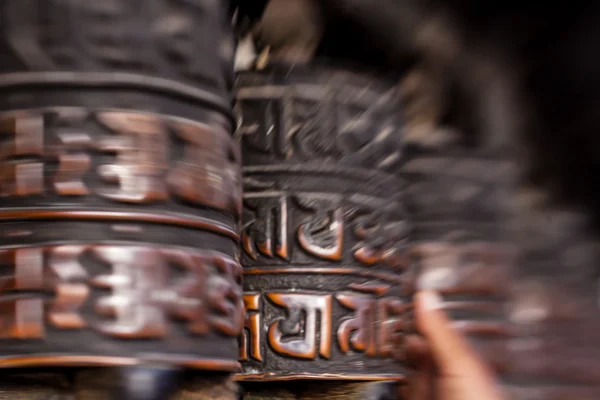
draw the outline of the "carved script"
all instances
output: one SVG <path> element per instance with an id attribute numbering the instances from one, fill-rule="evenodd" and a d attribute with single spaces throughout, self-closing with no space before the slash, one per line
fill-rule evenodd
<path id="1" fill-rule="evenodd" d="M 47 291 L 55 292 L 55 297 L 49 304 L 47 315 L 48 321 L 52 326 L 62 329 L 77 329 L 86 325 L 78 311 L 89 295 L 89 290 L 86 285 L 76 282 L 87 276 L 74 260 L 82 251 L 82 246 L 58 246 L 46 251 L 40 248 L 13 249 L 0 251 L 0 264 L 12 269 L 13 274 L 0 278 L 0 294 L 17 293 L 25 291 L 29 294 L 5 300 L 0 300 L 2 311 L 0 315 L 0 337 L 21 339 L 40 338 L 44 336 L 45 330 L 43 293 Z M 48 253 L 48 262 L 45 261 L 45 253 Z"/>
<path id="2" fill-rule="evenodd" d="M 279 86 L 271 84 L 260 86 L 243 80 L 238 90 L 239 107 L 242 121 L 237 133 L 241 137 L 244 150 L 250 155 L 270 156 L 273 163 L 296 158 L 302 162 L 306 160 L 349 166 L 356 168 L 394 172 L 402 162 L 403 136 L 396 133 L 401 130 L 401 122 L 394 111 L 393 91 L 378 93 L 363 86 L 353 88 L 346 85 L 293 85 Z"/>
<path id="3" fill-rule="evenodd" d="M 101 151 L 116 153 L 117 159 L 116 163 L 102 165 L 98 169 L 98 173 L 106 182 L 117 183 L 118 189 L 107 189 L 97 192 L 103 196 L 118 201 L 136 203 L 142 203 L 167 199 L 167 192 L 164 182 L 163 175 L 168 168 L 167 139 L 166 128 L 160 119 L 154 115 L 129 112 L 104 112 L 97 115 L 98 120 L 112 131 L 120 135 L 104 138 L 98 146 Z"/>
<path id="4" fill-rule="evenodd" d="M 340 202 L 329 199 L 321 199 L 308 196 L 297 195 L 296 199 L 302 208 L 313 211 L 315 214 L 311 220 L 300 225 L 297 234 L 299 243 L 302 248 L 310 254 L 328 260 L 336 261 L 341 259 L 342 255 L 344 229 L 343 212 Z"/>
<path id="5" fill-rule="evenodd" d="M 296 293 L 270 293 L 266 296 L 275 304 L 286 309 L 287 318 L 279 320 L 270 325 L 268 333 L 269 343 L 276 352 L 293 357 L 308 359 L 316 358 L 318 346 L 318 354 L 327 359 L 331 356 L 331 341 L 332 323 L 331 319 L 332 295 L 319 295 Z M 320 320 L 320 343 L 317 347 L 317 324 Z M 301 336 L 301 338 L 289 339 L 290 336 Z"/>
<path id="6" fill-rule="evenodd" d="M 243 298 L 246 310 L 245 325 L 244 324 L 245 330 L 240 339 L 240 346 L 239 359 L 242 361 L 246 361 L 251 357 L 258 361 L 262 361 L 263 359 L 261 351 L 262 333 L 261 335 L 261 317 L 260 313 L 261 299 L 260 294 L 245 294 Z"/>
<path id="7" fill-rule="evenodd" d="M 0 196 L 26 196 L 42 193 L 44 184 L 44 173 L 42 160 L 44 145 L 44 121 L 41 115 L 20 112 L 12 116 L 0 118 L 0 138 L 1 142 L 0 153 Z"/>
<path id="8" fill-rule="evenodd" d="M 93 328 L 108 336 L 120 338 L 159 338 L 168 335 L 168 317 L 184 320 L 189 331 L 194 334 L 205 334 L 211 331 L 234 337 L 240 333 L 244 322 L 244 313 L 241 289 L 241 268 L 234 260 L 215 254 L 189 250 L 155 248 L 146 246 L 86 245 L 65 245 L 39 248 L 0 250 L 0 265 L 13 273 L 0 278 L 0 294 L 12 294 L 0 299 L 0 338 L 30 339 L 44 337 L 46 322 L 56 329 L 70 329 Z M 90 316 L 81 313 L 90 297 L 90 285 L 111 291 L 94 301 L 93 308 L 96 318 L 86 321 Z M 90 277 L 86 267 L 90 256 L 108 267 L 108 273 Z M 174 268 L 182 272 L 173 279 Z M 46 300 L 48 292 L 53 294 L 50 300 Z"/>
<path id="9" fill-rule="evenodd" d="M 265 293 L 265 297 L 273 304 L 285 310 L 285 317 L 270 321 L 261 314 L 262 302 L 261 295 L 256 293 L 247 293 L 244 297 L 246 308 L 245 331 L 240 338 L 240 361 L 264 361 L 261 350 L 263 325 L 268 328 L 267 342 L 274 353 L 291 358 L 307 360 L 314 360 L 319 356 L 329 360 L 332 353 L 331 345 L 335 339 L 342 354 L 362 353 L 371 358 L 403 360 L 403 337 L 411 327 L 406 314 L 411 309 L 411 305 L 402 299 L 385 295 L 391 287 L 387 285 L 354 284 L 349 286 L 354 291 L 345 291 L 333 295 L 325 294 L 299 293 L 294 291 Z M 334 319 L 332 306 L 335 298 L 344 309 L 353 312 L 340 317 L 339 322 Z"/>
<path id="10" fill-rule="evenodd" d="M 172 196 L 185 204 L 216 208 L 239 215 L 241 211 L 241 184 L 239 164 L 239 148 L 227 132 L 218 124 L 211 126 L 193 121 L 156 114 L 127 111 L 95 111 L 76 107 L 65 107 L 54 109 L 5 113 L 0 116 L 0 196 L 29 196 L 51 191 L 62 196 L 79 196 L 93 194 L 118 202 L 144 204 L 168 201 Z M 113 155 L 114 159 L 92 168 L 94 155 L 102 160 Z M 99 188 L 93 186 L 96 181 L 102 182 Z M 95 175 L 101 179 L 93 179 Z"/>
<path id="11" fill-rule="evenodd" d="M 177 135 L 184 143 L 184 153 L 183 160 L 177 162 L 175 168 L 169 173 L 168 180 L 174 194 L 183 199 L 190 202 L 233 212 L 237 215 L 241 215 L 241 184 L 239 162 L 239 148 L 233 143 L 229 134 L 222 129 L 198 123 L 181 123 L 174 121 L 173 126 Z"/>
<path id="12" fill-rule="evenodd" d="M 336 295 L 336 299 L 345 307 L 354 311 L 354 316 L 343 321 L 340 325 L 337 332 L 338 342 L 341 351 L 346 354 L 352 349 L 360 352 L 364 352 L 367 356 L 384 358 L 391 357 L 397 359 L 402 358 L 402 338 L 407 329 L 405 314 L 409 308 L 407 304 L 399 299 L 393 298 L 376 299 L 363 294 L 344 293 Z"/>
<path id="13" fill-rule="evenodd" d="M 371 265 L 381 263 L 396 269 L 402 269 L 407 267 L 409 262 L 406 252 L 406 243 L 408 235 L 408 226 L 404 218 L 400 214 L 401 205 L 393 203 L 394 210 L 385 210 L 388 206 L 381 210 L 360 210 L 356 208 L 352 211 L 356 214 L 353 218 L 353 233 L 361 241 L 356 247 L 354 254 L 355 259 L 366 265 Z"/>
<path id="14" fill-rule="evenodd" d="M 285 260 L 289 258 L 288 225 L 289 221 L 288 212 L 288 197 L 283 193 L 261 193 L 247 195 L 244 200 L 247 208 L 253 211 L 254 216 L 249 219 L 246 223 L 242 233 L 242 245 L 244 250 L 252 259 L 257 260 L 259 253 L 267 257 L 272 258 L 276 255 Z"/>

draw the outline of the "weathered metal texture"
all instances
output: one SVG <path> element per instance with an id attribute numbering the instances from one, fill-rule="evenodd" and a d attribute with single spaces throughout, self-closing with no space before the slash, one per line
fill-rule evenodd
<path id="1" fill-rule="evenodd" d="M 597 372 L 599 320 L 597 310 L 597 262 L 599 254 L 597 243 L 593 238 L 587 215 L 552 205 L 543 192 L 515 188 L 517 172 L 508 154 L 498 149 L 485 150 L 480 147 L 457 144 L 436 150 L 420 151 L 407 150 L 407 162 L 402 168 L 407 184 L 406 204 L 414 226 L 411 238 L 411 252 L 418 262 L 417 287 L 436 289 L 444 295 L 444 307 L 458 328 L 466 334 L 484 359 L 495 369 L 509 399 L 523 400 L 577 398 L 594 399 L 600 394 L 599 376 Z"/>
<path id="2" fill-rule="evenodd" d="M 232 138 L 231 94 L 234 41 L 230 29 L 229 2 L 141 1 L 104 0 L 97 2 L 42 0 L 25 2 L 8 0 L 0 4 L 3 22 L 0 40 L 2 46 L 0 116 L 0 264 L 2 268 L 0 316 L 0 367 L 63 365 L 133 365 L 147 361 L 220 371 L 234 371 L 239 369 L 237 340 L 243 324 L 241 269 L 236 259 L 237 224 L 241 211 L 241 186 L 239 150 Z"/>
<path id="3" fill-rule="evenodd" d="M 444 307 L 454 322 L 455 326 L 466 334 L 484 358 L 501 372 L 506 366 L 509 340 L 512 334 L 506 311 L 510 293 L 512 273 L 516 258 L 516 247 L 509 240 L 508 228 L 510 191 L 515 172 L 514 166 L 502 150 L 458 142 L 438 148 L 420 148 L 416 145 L 407 152 L 407 161 L 402 170 L 407 183 L 406 203 L 414 225 L 411 243 L 411 253 L 418 264 L 417 287 L 423 289 L 435 289 L 444 296 Z"/>
<path id="4" fill-rule="evenodd" d="M 400 379 L 406 375 L 403 365 L 403 336 L 410 327 L 411 271 L 406 252 L 409 226 L 404 209 L 402 180 L 395 174 L 403 160 L 401 126 L 392 83 L 321 66 L 295 67 L 279 65 L 265 71 L 241 73 L 237 80 L 237 98 L 241 119 L 237 134 L 242 146 L 244 197 L 241 262 L 244 268 L 244 298 L 247 310 L 245 328 L 241 341 L 240 357 L 245 371 L 236 378 L 243 380 L 334 379 L 367 380 Z"/>
<path id="5" fill-rule="evenodd" d="M 544 193 L 524 190 L 519 193 L 513 230 L 520 246 L 520 257 L 514 283 L 511 287 L 510 319 L 515 336 L 510 340 L 510 351 L 506 379 L 510 384 L 511 399 L 524 400 L 576 398 L 585 400 L 600 398 L 600 373 L 598 368 L 600 356 L 600 316 L 598 312 L 598 261 L 600 257 L 600 249 L 589 218 L 586 213 L 552 204 Z"/>

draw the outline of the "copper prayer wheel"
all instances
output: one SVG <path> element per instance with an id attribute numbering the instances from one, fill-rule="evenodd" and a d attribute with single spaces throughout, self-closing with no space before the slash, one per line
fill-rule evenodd
<path id="1" fill-rule="evenodd" d="M 0 79 L 0 197 L 0 261 L 3 273 L 0 334 L 0 367 L 133 366 L 149 364 L 227 373 L 239 370 L 237 339 L 243 325 L 242 270 L 236 258 L 238 236 L 237 225 L 241 212 L 241 184 L 239 150 L 232 137 L 233 123 L 231 100 L 234 48 L 229 1 L 210 2 L 109 0 L 97 1 L 2 1 L 3 28 L 0 40 L 3 50 Z"/>
<path id="2" fill-rule="evenodd" d="M 240 357 L 244 369 L 237 379 L 245 381 L 333 380 L 350 382 L 361 381 L 403 380 L 406 372 L 403 362 L 403 336 L 410 328 L 411 265 L 406 250 L 410 231 L 403 200 L 403 182 L 397 172 L 404 159 L 400 115 L 393 82 L 362 73 L 321 65 L 298 66 L 274 65 L 265 70 L 240 73 L 237 79 L 237 106 L 241 116 L 237 134 L 242 147 L 244 198 L 241 263 L 244 269 L 244 299 L 247 311 L 244 333 L 241 340 Z"/>
<path id="3" fill-rule="evenodd" d="M 418 272 L 416 282 L 417 288 L 437 290 L 444 298 L 443 307 L 458 329 L 464 333 L 489 364 L 501 372 L 506 367 L 507 357 L 512 330 L 507 311 L 510 300 L 517 250 L 509 234 L 511 180 L 514 176 L 514 166 L 503 149 L 470 144 L 459 142 L 439 148 L 421 148 L 411 145 L 407 151 L 407 162 L 403 167 L 403 175 L 407 182 L 407 202 L 414 225 L 410 252 L 417 265 Z"/>

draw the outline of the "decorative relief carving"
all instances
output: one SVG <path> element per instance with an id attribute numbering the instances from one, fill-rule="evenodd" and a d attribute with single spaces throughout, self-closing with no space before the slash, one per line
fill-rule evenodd
<path id="1" fill-rule="evenodd" d="M 156 115 L 143 114 L 131 112 L 102 112 L 97 115 L 98 120 L 112 132 L 116 132 L 119 135 L 103 138 L 98 145 L 100 151 L 116 154 L 116 162 L 99 166 L 98 173 L 102 179 L 109 183 L 117 183 L 117 189 L 100 189 L 97 194 L 116 201 L 136 203 L 146 203 L 156 201 L 165 200 L 168 196 L 163 176 L 168 168 L 168 140 L 166 127 Z"/>
<path id="2" fill-rule="evenodd" d="M 41 194 L 53 194 L 72 197 L 89 194 L 115 202 L 141 204 L 164 203 L 176 198 L 181 204 L 213 208 L 234 213 L 237 217 L 241 212 L 241 187 L 239 163 L 239 150 L 232 138 L 221 128 L 183 119 L 154 114 L 128 111 L 95 111 L 72 107 L 53 109 L 11 112 L 0 115 L 0 194 L 7 197 Z M 95 159 L 105 159 L 114 154 L 114 161 L 95 164 Z M 46 175 L 52 176 L 50 183 L 43 180 Z"/>
<path id="3" fill-rule="evenodd" d="M 338 138 L 336 134 L 334 120 L 330 118 L 331 114 L 336 112 L 332 95 L 327 96 L 327 101 L 325 102 L 312 98 L 303 98 L 295 94 L 291 100 L 289 117 L 292 122 L 291 130 L 289 134 L 294 147 L 302 158 L 311 159 L 316 156 L 338 158 L 343 157 L 343 152 L 339 147 Z"/>
<path id="4" fill-rule="evenodd" d="M 347 353 L 351 349 L 363 352 L 368 356 L 373 357 L 378 356 L 382 358 L 391 357 L 398 360 L 403 359 L 402 337 L 411 328 L 406 316 L 411 307 L 410 304 L 398 298 L 390 297 L 374 298 L 366 294 L 342 293 L 336 296 L 343 306 L 354 311 L 354 317 L 345 320 L 340 326 L 337 333 L 339 346 L 343 353 Z M 353 289 L 366 293 L 373 292 L 380 296 L 386 293 L 390 287 L 382 286 L 357 286 Z"/>
<path id="5" fill-rule="evenodd" d="M 289 212 L 288 197 L 285 193 L 275 192 L 264 192 L 266 193 L 250 194 L 244 197 L 244 202 L 246 210 L 244 227 L 242 231 L 242 244 L 244 252 L 254 260 L 257 260 L 259 253 L 262 256 L 270 258 L 277 256 L 285 260 L 289 259 L 290 244 L 288 237 Z"/>
<path id="6" fill-rule="evenodd" d="M 109 0 L 91 4 L 57 0 L 22 2 L 7 0 L 0 6 L 7 21 L 0 38 L 8 61 L 1 75 L 9 86 L 4 110 L 0 111 L 0 195 L 2 199 L 0 268 L 0 366 L 52 364 L 122 365 L 146 361 L 231 372 L 239 368 L 234 344 L 244 325 L 243 293 L 241 287 L 241 268 L 235 259 L 236 229 L 242 210 L 240 152 L 232 136 L 231 94 L 234 39 L 230 25 L 230 6 L 224 2 L 196 3 L 162 0 L 147 4 Z"/>
<path id="7" fill-rule="evenodd" d="M 406 268 L 410 263 L 406 255 L 407 251 L 409 229 L 401 203 L 392 202 L 383 206 L 378 210 L 371 206 L 366 209 L 359 206 L 352 210 L 353 218 L 353 232 L 358 241 L 353 253 L 355 259 L 365 265 L 383 264 L 398 270 Z"/>
<path id="8" fill-rule="evenodd" d="M 268 293 L 267 298 L 275 304 L 286 309 L 287 318 L 272 323 L 269 327 L 269 343 L 277 353 L 293 357 L 307 359 L 314 359 L 317 353 L 324 358 L 329 358 L 331 354 L 331 329 L 332 295 L 318 295 L 299 293 Z M 317 347 L 317 328 L 320 324 L 320 343 Z M 296 336 L 301 335 L 300 339 L 286 339 L 286 336 Z"/>
<path id="9" fill-rule="evenodd" d="M 254 157 L 270 157 L 272 162 L 323 162 L 333 164 L 338 163 L 354 169 L 362 168 L 393 172 L 398 168 L 402 158 L 402 136 L 398 134 L 400 124 L 396 112 L 390 112 L 394 104 L 389 93 L 383 94 L 364 88 L 346 88 L 342 91 L 335 87 L 303 84 L 284 86 L 244 87 L 243 82 L 238 92 L 239 110 L 242 117 L 237 132 L 245 152 Z"/>
<path id="10" fill-rule="evenodd" d="M 176 162 L 175 168 L 169 172 L 168 181 L 173 193 L 180 198 L 195 204 L 205 205 L 219 209 L 231 211 L 237 215 L 241 215 L 241 174 L 239 166 L 240 159 L 239 148 L 235 145 L 226 131 L 221 128 L 200 124 L 192 124 L 173 121 L 173 127 L 178 137 L 184 144 L 184 154 L 183 159 Z"/>
<path id="11" fill-rule="evenodd" d="M 340 294 L 335 297 L 347 308 L 355 311 L 355 317 L 345 320 L 340 326 L 338 330 L 338 343 L 343 353 L 347 353 L 352 348 L 357 351 L 363 352 L 369 356 L 374 356 L 378 353 L 375 344 L 376 301 L 366 296 L 349 294 Z"/>
<path id="12" fill-rule="evenodd" d="M 409 230 L 400 202 L 392 202 L 381 209 L 343 200 L 341 196 L 321 193 L 311 193 L 303 192 L 299 194 L 279 191 L 269 191 L 255 192 L 249 191 L 244 196 L 244 227 L 242 231 L 242 247 L 244 254 L 251 258 L 245 266 L 256 265 L 281 264 L 281 262 L 306 263 L 297 250 L 321 262 L 337 263 L 342 260 L 343 255 L 352 252 L 354 260 L 366 266 L 384 266 L 397 270 L 404 270 L 410 263 L 407 256 L 407 239 Z"/>
<path id="13" fill-rule="evenodd" d="M 0 137 L 1 141 L 0 156 L 0 196 L 28 196 L 42 193 L 44 184 L 42 156 L 44 147 L 44 125 L 43 116 L 20 112 L 0 120 Z"/>
<path id="14" fill-rule="evenodd" d="M 56 246 L 0 250 L 0 266 L 13 271 L 12 275 L 0 277 L 0 293 L 8 296 L 1 303 L 5 311 L 0 314 L 0 337 L 24 339 L 45 337 L 45 325 L 68 330 L 90 328 L 110 337 L 132 339 L 146 339 L 167 337 L 171 320 L 185 321 L 187 329 L 191 334 L 202 335 L 214 331 L 226 336 L 236 337 L 242 329 L 244 314 L 241 287 L 241 267 L 235 261 L 219 254 L 201 251 L 141 246 L 97 245 L 64 245 Z M 89 271 L 94 262 L 99 262 L 108 268 L 108 272 L 92 276 Z M 102 296 L 90 296 L 93 288 L 106 289 Z M 82 311 L 88 302 L 92 304 L 93 313 Z"/>
<path id="15" fill-rule="evenodd" d="M 327 260 L 337 261 L 341 260 L 344 236 L 344 225 L 342 208 L 340 202 L 332 202 L 331 199 L 321 199 L 308 195 L 296 195 L 295 198 L 302 208 L 315 212 L 315 216 L 309 221 L 301 224 L 297 231 L 298 242 L 305 251 L 317 257 Z"/>
<path id="16" fill-rule="evenodd" d="M 246 361 L 251 357 L 258 361 L 263 361 L 263 357 L 261 349 L 262 345 L 262 320 L 260 312 L 261 312 L 261 298 L 260 294 L 246 294 L 243 296 L 246 313 L 245 322 L 244 326 L 245 330 L 240 339 L 240 350 L 239 357 L 240 361 Z"/>
<path id="17" fill-rule="evenodd" d="M 22 63 L 12 63 L 23 69 L 37 71 L 101 71 L 151 74 L 219 89 L 226 89 L 231 73 L 222 67 L 223 63 L 232 65 L 234 45 L 232 35 L 220 30 L 228 21 L 227 5 L 216 3 L 200 3 L 157 1 L 150 9 L 143 4 L 108 0 L 98 3 L 73 4 L 58 0 L 35 2 L 24 6 L 16 1 L 7 0 L 4 9 L 7 19 L 3 38 L 7 47 Z M 23 33 L 23 25 L 37 28 Z M 200 38 L 214 36 L 214 40 L 201 40 Z M 227 44 L 228 51 L 221 50 Z"/>
<path id="18" fill-rule="evenodd" d="M 60 329 L 78 329 L 83 328 L 87 325 L 79 311 L 87 300 L 90 294 L 90 288 L 84 282 L 89 276 L 83 267 L 77 260 L 87 248 L 83 245 L 66 245 L 64 246 L 58 246 L 48 251 L 49 271 L 49 275 L 46 279 L 51 287 L 55 288 L 55 297 L 48 314 L 48 318 L 51 324 Z M 43 249 L 36 249 L 36 250 L 41 257 Z"/>
<path id="19" fill-rule="evenodd" d="M 413 328 L 408 317 L 412 306 L 406 300 L 389 294 L 391 286 L 386 284 L 356 284 L 334 294 L 291 291 L 268 291 L 263 295 L 256 293 L 247 293 L 244 297 L 246 308 L 245 332 L 240 338 L 240 361 L 266 362 L 270 356 L 265 357 L 262 351 L 264 339 L 273 354 L 291 359 L 305 360 L 330 359 L 334 354 L 339 357 L 355 354 L 363 354 L 369 358 L 403 360 L 403 335 Z M 332 347 L 337 342 L 337 351 Z"/>
<path id="20" fill-rule="evenodd" d="M 407 255 L 408 228 L 402 204 L 402 181 L 389 173 L 396 172 L 402 153 L 400 128 L 393 102 L 373 85 L 340 85 L 336 79 L 307 83 L 290 71 L 292 85 L 277 84 L 289 75 L 265 76 L 261 74 L 241 74 L 238 81 L 238 103 L 241 119 L 237 134 L 242 146 L 244 165 L 244 201 L 241 263 L 246 270 L 244 283 L 252 310 L 246 324 L 249 335 L 242 337 L 243 350 L 240 358 L 245 369 L 242 378 L 306 376 L 397 376 L 402 375 L 403 337 L 411 329 L 410 316 L 411 307 L 405 296 L 410 290 L 403 275 L 410 265 Z M 260 357 L 252 356 L 248 348 L 255 348 Z M 249 346 L 251 338 L 260 338 Z"/>
<path id="21" fill-rule="evenodd" d="M 223 334 L 233 336 L 238 335 L 244 324 L 244 306 L 241 288 L 242 272 L 240 265 L 235 261 L 221 257 L 212 257 L 210 261 L 213 272 L 210 276 L 206 286 L 206 303 L 211 311 L 208 315 L 208 324 Z"/>
<path id="22" fill-rule="evenodd" d="M 58 126 L 54 130 L 57 143 L 49 146 L 48 153 L 51 158 L 55 158 L 58 162 L 57 171 L 53 178 L 53 187 L 55 192 L 60 195 L 69 196 L 80 196 L 89 194 L 89 190 L 84 181 L 84 175 L 90 170 L 92 163 L 91 157 L 88 153 L 92 148 L 93 144 L 91 136 L 77 129 L 73 129 L 73 125 L 82 124 L 87 116 L 86 110 L 76 109 L 65 109 L 57 112 L 55 116 L 55 124 Z"/>
<path id="23" fill-rule="evenodd" d="M 512 197 L 512 180 L 517 174 L 503 146 L 476 146 L 458 141 L 451 146 L 443 146 L 432 150 L 417 145 L 402 169 L 407 183 L 406 197 L 417 232 L 412 239 L 410 256 L 418 266 L 415 282 L 419 289 L 434 289 L 446 297 L 443 305 L 456 329 L 461 330 L 468 339 L 476 339 L 475 344 L 491 367 L 501 368 L 504 375 L 509 368 L 504 364 L 516 332 L 508 321 L 507 302 L 514 288 L 510 281 L 516 253 L 508 238 L 513 236 L 514 232 L 523 231 L 521 227 L 508 229 L 507 220 L 527 220 L 523 218 L 513 218 L 513 207 L 508 202 Z M 559 265 L 554 260 L 547 265 Z M 519 257 L 518 264 L 524 261 Z"/>
<path id="24" fill-rule="evenodd" d="M 245 323 L 243 319 L 242 296 L 238 285 L 242 270 L 234 261 L 225 257 L 190 250 L 162 249 L 141 246 L 83 245 L 65 245 L 48 247 L 4 250 L 0 252 L 0 261 L 3 267 L 13 268 L 13 275 L 0 279 L 3 294 L 24 294 L 16 300 L 2 301 L 0 338 L 44 338 L 46 324 L 58 329 L 73 330 L 87 328 L 94 329 L 110 337 L 135 339 L 164 337 L 168 335 L 169 319 L 184 320 L 190 333 L 202 335 L 214 330 L 224 335 L 236 336 L 244 324 L 248 336 L 242 336 L 240 359 L 247 360 L 249 356 L 258 361 L 264 360 L 261 349 L 263 300 L 259 294 L 246 294 L 243 298 L 247 311 Z M 269 346 L 276 354 L 300 359 L 331 358 L 332 344 L 335 339 L 343 355 L 354 350 L 376 358 L 397 357 L 401 349 L 401 335 L 410 328 L 405 316 L 411 307 L 400 298 L 386 296 L 388 285 L 379 290 L 371 285 L 352 285 L 353 292 L 344 291 L 335 295 L 291 292 L 269 292 L 264 295 L 275 307 L 284 311 L 285 316 L 267 319 Z M 93 257 L 110 269 L 106 272 L 92 276 L 86 269 L 85 255 Z M 334 299 L 347 310 L 353 311 L 353 315 L 335 321 L 333 314 Z M 171 286 L 167 285 L 174 268 L 185 271 Z M 108 289 L 102 296 L 92 298 L 89 291 L 93 288 Z M 93 306 L 93 314 L 85 314 L 84 307 L 90 301 Z M 45 299 L 44 293 L 52 293 L 51 299 Z"/>

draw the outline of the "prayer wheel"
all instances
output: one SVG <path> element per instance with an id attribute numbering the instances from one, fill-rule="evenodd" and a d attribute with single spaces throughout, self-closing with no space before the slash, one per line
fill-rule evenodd
<path id="1" fill-rule="evenodd" d="M 241 183 L 239 150 L 232 136 L 234 121 L 232 113 L 233 62 L 235 46 L 230 1 L 115 0 L 89 1 L 2 1 L 0 84 L 3 94 L 0 104 L 0 232 L 0 257 L 3 273 L 0 337 L 0 368 L 29 367 L 119 367 L 125 383 L 119 384 L 107 378 L 106 386 L 121 386 L 123 398 L 154 398 L 134 392 L 129 379 L 150 365 L 161 370 L 179 368 L 202 370 L 209 374 L 227 374 L 239 370 L 237 339 L 243 326 L 242 270 L 237 260 L 238 220 L 241 215 Z"/>

